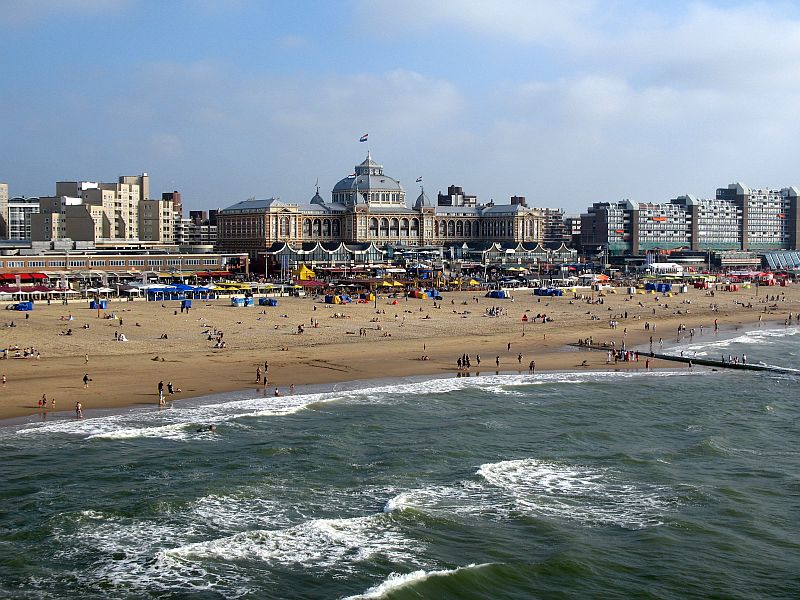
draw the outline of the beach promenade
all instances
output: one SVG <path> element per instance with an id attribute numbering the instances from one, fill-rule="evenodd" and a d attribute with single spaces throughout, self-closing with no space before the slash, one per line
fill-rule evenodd
<path id="1" fill-rule="evenodd" d="M 42 413 L 38 403 L 43 395 L 48 399 L 48 411 L 71 411 L 81 401 L 84 416 L 100 408 L 159 404 L 158 382 L 174 386 L 167 403 L 212 393 L 251 388 L 263 394 L 263 380 L 256 384 L 257 369 L 268 362 L 268 386 L 288 393 L 289 386 L 411 375 L 440 375 L 458 372 L 456 360 L 466 352 L 472 359 L 470 372 L 528 372 L 529 361 L 536 360 L 536 370 L 644 369 L 644 362 L 607 364 L 606 353 L 577 351 L 569 345 L 587 339 L 593 344 L 647 348 L 652 336 L 656 348 L 682 340 L 706 340 L 715 335 L 729 335 L 738 328 L 780 326 L 800 309 L 800 285 L 745 290 L 708 295 L 702 289 L 674 295 L 609 293 L 602 296 L 584 289 L 576 299 L 569 290 L 563 297 L 534 297 L 529 289 L 513 291 L 513 301 L 484 298 L 484 291 L 445 292 L 443 301 L 379 297 L 376 304 L 324 305 L 319 298 L 280 297 L 277 307 L 232 308 L 227 298 L 207 302 L 197 301 L 188 313 L 180 311 L 180 301 L 154 302 L 112 300 L 105 311 L 91 310 L 87 301 L 68 305 L 37 303 L 27 320 L 24 313 L 9 311 L 0 312 L 1 345 L 10 348 L 8 360 L 0 360 L 0 371 L 7 379 L 0 390 L 0 419 Z M 664 360 L 651 359 L 651 368 L 670 366 Z"/>

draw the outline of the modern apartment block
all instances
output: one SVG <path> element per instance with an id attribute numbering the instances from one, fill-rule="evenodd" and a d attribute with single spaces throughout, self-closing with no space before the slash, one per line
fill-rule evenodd
<path id="1" fill-rule="evenodd" d="M 174 232 L 175 228 L 175 221 L 172 200 L 167 200 L 148 199 L 139 201 L 139 239 L 143 241 L 157 241 L 166 244 L 171 244 L 175 242 Z"/>
<path id="2" fill-rule="evenodd" d="M 10 240 L 27 240 L 31 239 L 31 217 L 39 212 L 40 199 L 37 197 L 14 197 L 9 199 L 7 204 L 8 224 L 6 238 Z"/>
<path id="3" fill-rule="evenodd" d="M 217 219 L 218 209 L 207 211 L 189 211 L 189 218 L 180 219 L 179 234 L 176 234 L 176 243 L 182 247 L 203 246 L 215 246 L 217 241 Z"/>
<path id="4" fill-rule="evenodd" d="M 83 242 L 97 242 L 103 240 L 138 240 L 168 245 L 175 243 L 175 221 L 173 199 L 149 199 L 149 178 L 146 173 L 138 176 L 120 176 L 117 183 L 105 183 L 81 181 L 56 182 L 56 196 L 37 198 L 38 214 L 31 216 L 27 239 L 37 242 L 66 238 Z"/>
<path id="5" fill-rule="evenodd" d="M 716 198 L 734 203 L 741 210 L 741 245 L 748 249 L 784 249 L 797 250 L 800 238 L 800 222 L 798 218 L 798 188 L 790 187 L 779 189 L 752 189 L 739 183 L 733 183 L 724 188 L 717 188 Z"/>
<path id="6" fill-rule="evenodd" d="M 567 233 L 565 218 L 563 209 L 559 208 L 548 208 L 537 208 L 543 219 L 543 243 L 550 245 L 555 245 L 571 242 Z M 511 197 L 512 204 L 521 200 L 525 206 L 525 197 Z"/>
<path id="7" fill-rule="evenodd" d="M 9 189 L 7 183 L 0 183 L 0 239 L 6 239 L 8 236 L 8 213 Z"/>
<path id="8" fill-rule="evenodd" d="M 614 203 L 595 203 L 581 217 L 581 242 L 585 249 L 596 247 L 615 255 L 628 254 L 636 255 L 649 251 L 690 250 L 694 251 L 727 250 L 759 251 L 764 250 L 797 250 L 800 239 L 800 208 L 797 189 L 792 187 L 775 190 L 752 190 L 741 184 L 736 183 L 717 190 L 716 199 L 700 199 L 687 195 L 659 204 L 625 201 Z"/>

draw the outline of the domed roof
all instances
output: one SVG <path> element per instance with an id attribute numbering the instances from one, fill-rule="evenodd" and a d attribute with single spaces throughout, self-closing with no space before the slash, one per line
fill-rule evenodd
<path id="1" fill-rule="evenodd" d="M 423 188 L 420 194 L 416 200 L 414 206 L 415 209 L 426 208 L 432 208 L 433 205 L 425 193 Z"/>
<path id="2" fill-rule="evenodd" d="M 319 193 L 319 187 L 317 187 L 315 195 L 314 195 L 310 201 L 311 204 L 325 205 L 325 202 L 324 200 Z"/>
<path id="3" fill-rule="evenodd" d="M 400 192 L 404 191 L 399 182 L 391 177 L 384 175 L 363 175 L 355 176 L 351 175 L 337 182 L 332 191 L 337 192 L 356 191 L 360 192 L 377 191 L 389 191 Z"/>

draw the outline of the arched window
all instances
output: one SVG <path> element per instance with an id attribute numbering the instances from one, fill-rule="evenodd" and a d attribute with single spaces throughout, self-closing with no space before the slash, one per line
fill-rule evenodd
<path id="1" fill-rule="evenodd" d="M 313 222 L 313 235 L 316 236 L 320 236 L 321 234 L 321 223 L 320 219 L 314 219 Z"/>
<path id="2" fill-rule="evenodd" d="M 369 223 L 369 232 L 371 236 L 376 237 L 377 237 L 378 233 L 378 222 L 377 218 L 371 217 Z"/>
<path id="3" fill-rule="evenodd" d="M 290 227 L 289 217 L 282 217 L 280 220 L 280 235 L 285 237 L 289 237 Z"/>
<path id="4" fill-rule="evenodd" d="M 455 237 L 455 222 L 452 220 L 450 220 L 447 225 L 448 237 Z"/>
<path id="5" fill-rule="evenodd" d="M 438 238 L 440 234 L 440 232 L 439 221 L 434 221 L 434 236 Z"/>
<path id="6" fill-rule="evenodd" d="M 323 236 L 330 237 L 331 231 L 331 224 L 329 219 L 325 219 L 322 224 L 323 228 L 322 233 L 323 231 Z"/>
<path id="7" fill-rule="evenodd" d="M 400 221 L 400 236 L 403 237 L 408 237 L 409 233 L 409 220 L 406 218 L 402 218 Z"/>
<path id="8" fill-rule="evenodd" d="M 460 238 L 464 237 L 464 226 L 463 222 L 460 219 L 456 224 L 456 236 Z"/>
<path id="9" fill-rule="evenodd" d="M 419 234 L 419 220 L 415 218 L 413 218 L 410 223 L 411 233 L 412 236 L 415 236 Z"/>
<path id="10" fill-rule="evenodd" d="M 471 237 L 471 223 L 470 221 L 466 221 L 465 223 L 464 221 L 464 236 L 467 237 Z"/>
<path id="11" fill-rule="evenodd" d="M 338 220 L 334 220 L 332 223 L 332 233 L 334 237 L 340 237 L 340 225 Z"/>
<path id="12" fill-rule="evenodd" d="M 388 237 L 389 233 L 389 223 L 388 219 L 384 218 L 381 218 L 380 223 L 380 236 L 383 237 Z"/>
<path id="13" fill-rule="evenodd" d="M 310 237 L 312 232 L 311 221 L 310 219 L 304 219 L 303 222 L 303 233 L 304 237 Z"/>
<path id="14" fill-rule="evenodd" d="M 390 235 L 393 237 L 399 237 L 399 222 L 397 218 L 392 218 L 390 222 Z"/>

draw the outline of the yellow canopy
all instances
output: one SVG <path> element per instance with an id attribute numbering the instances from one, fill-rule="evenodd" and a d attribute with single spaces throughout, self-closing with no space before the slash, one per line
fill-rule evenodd
<path id="1" fill-rule="evenodd" d="M 393 281 L 392 284 L 395 287 L 404 287 L 404 284 L 400 282 L 396 281 Z"/>
<path id="2" fill-rule="evenodd" d="M 294 276 L 300 280 L 309 280 L 315 278 L 315 272 L 301 263 L 294 272 Z"/>
<path id="3" fill-rule="evenodd" d="M 383 280 L 380 284 L 383 287 L 393 287 L 393 285 L 391 282 Z"/>

